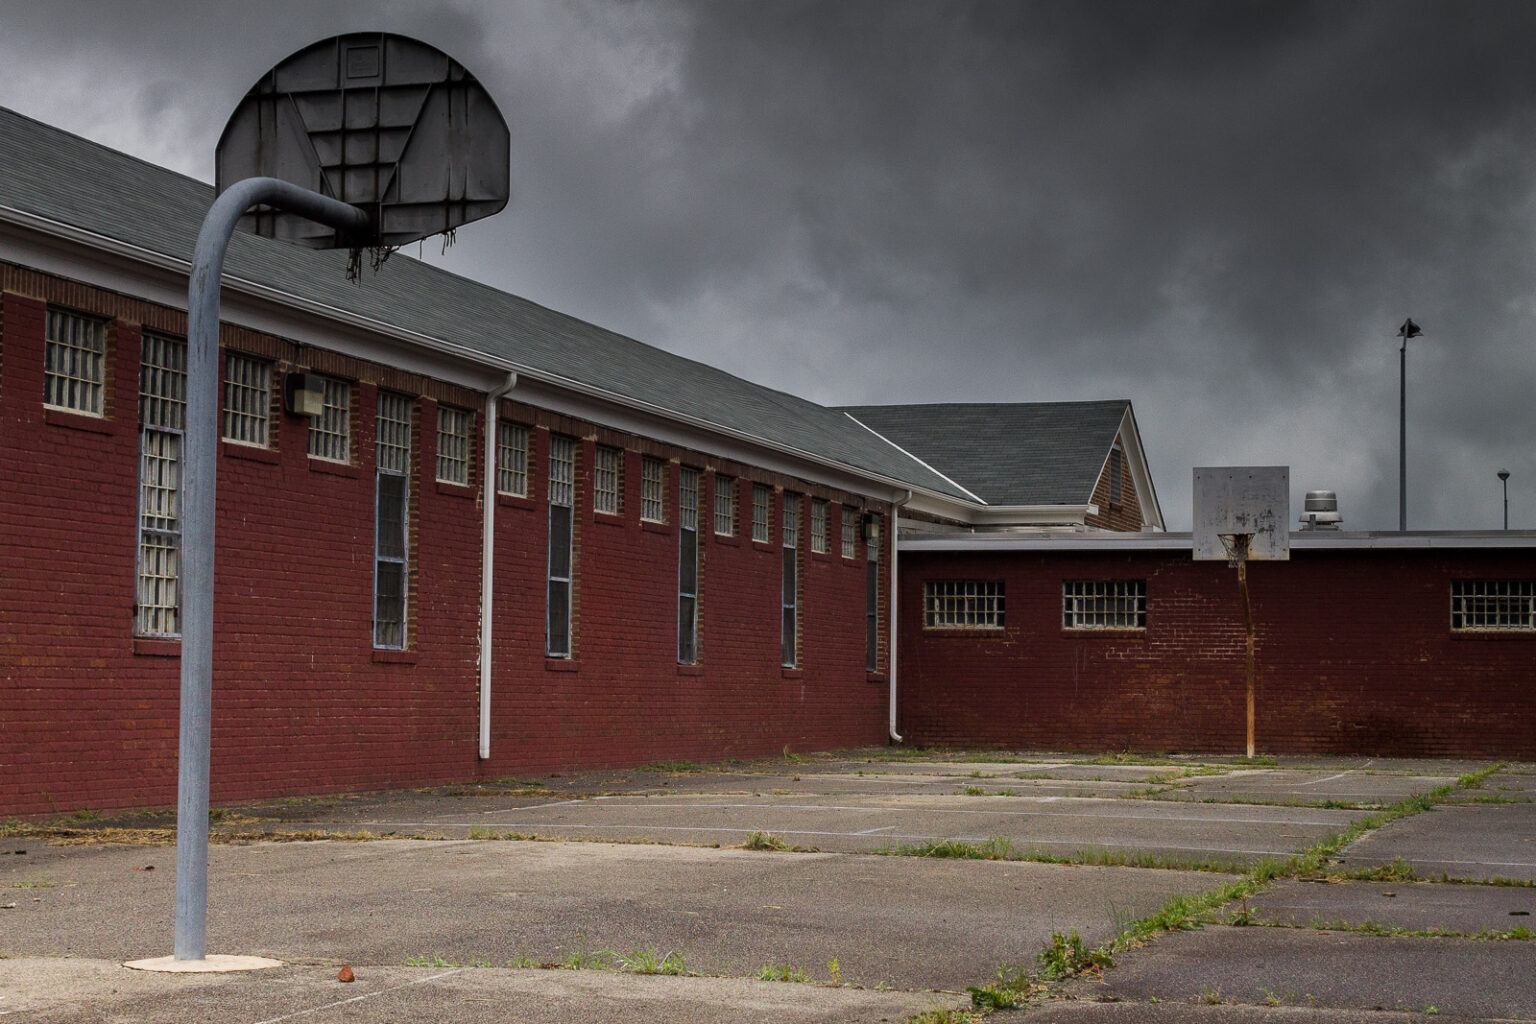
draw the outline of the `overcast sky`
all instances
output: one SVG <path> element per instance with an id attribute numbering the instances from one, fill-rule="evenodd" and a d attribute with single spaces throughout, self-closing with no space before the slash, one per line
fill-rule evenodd
<path id="1" fill-rule="evenodd" d="M 1193 465 L 1289 464 L 1294 520 L 1305 489 L 1336 489 L 1348 529 L 1397 528 L 1398 326 L 1411 315 L 1425 330 L 1408 351 L 1409 527 L 1482 530 L 1502 524 L 1498 468 L 1510 470 L 1511 527 L 1536 529 L 1536 3 L 960 2 L 662 2 L 386 2 L 0 0 L 0 105 L 211 182 L 215 141 L 237 102 L 265 69 L 308 43 L 346 31 L 383 30 L 419 37 L 462 61 L 495 96 L 512 129 L 512 204 L 498 217 L 463 228 L 442 263 L 450 269 L 653 344 L 826 404 L 1131 399 L 1170 529 L 1188 529 Z"/>

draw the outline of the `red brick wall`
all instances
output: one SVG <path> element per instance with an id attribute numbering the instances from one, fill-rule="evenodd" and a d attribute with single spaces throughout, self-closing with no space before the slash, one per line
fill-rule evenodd
<path id="1" fill-rule="evenodd" d="M 884 738 L 885 689 L 866 680 L 863 659 L 863 562 L 805 555 L 802 667 L 779 668 L 779 511 L 774 507 L 774 545 L 754 546 L 749 539 L 752 480 L 832 499 L 834 537 L 843 494 L 507 402 L 508 418 L 532 424 L 529 499 L 498 496 L 492 760 L 478 760 L 478 651 L 483 397 L 454 386 L 227 326 L 225 347 L 276 361 L 275 394 L 289 365 L 352 380 L 352 463 L 331 465 L 307 457 L 308 420 L 276 413 L 268 451 L 223 444 L 219 460 L 212 799 L 217 802 L 301 792 L 388 787 L 575 767 L 753 755 L 877 742 Z M 0 814 L 171 804 L 175 797 L 180 643 L 134 636 L 138 445 L 137 397 L 141 325 L 184 336 L 184 314 L 0 263 L 0 794 Z M 418 396 L 410 498 L 411 578 L 407 651 L 374 651 L 372 644 L 376 395 L 380 387 Z M 110 318 L 107 415 L 100 420 L 46 411 L 42 403 L 44 312 L 49 302 Z M 573 659 L 544 658 L 548 430 L 578 437 L 577 542 Z M 738 541 L 718 540 L 712 533 L 713 473 L 706 474 L 701 503 L 701 664 L 676 665 L 678 463 L 734 474 L 741 489 Z M 475 410 L 473 487 L 435 481 L 437 401 Z M 624 516 L 613 523 L 595 521 L 589 484 L 594 440 L 626 447 Z M 639 523 L 640 452 L 669 460 L 669 523 Z"/>
<path id="2" fill-rule="evenodd" d="M 1187 552 L 1124 554 L 1070 553 L 903 554 L 899 729 L 909 743 L 998 745 L 1042 749 L 1238 752 L 1244 748 L 1245 634 L 1235 570 L 1223 563 L 1193 562 Z M 1345 551 L 1293 549 L 1290 562 L 1250 565 L 1250 590 L 1257 638 L 1256 741 L 1259 752 L 1536 758 L 1536 635 L 1454 635 L 1449 628 L 1450 579 L 1536 579 L 1536 554 L 1526 550 Z M 1149 624 L 1143 633 L 1095 634 L 1061 629 L 1061 583 L 1075 579 L 1146 579 Z M 923 629 L 921 605 L 924 579 L 1001 579 L 1006 583 L 1006 628 L 995 635 Z"/>

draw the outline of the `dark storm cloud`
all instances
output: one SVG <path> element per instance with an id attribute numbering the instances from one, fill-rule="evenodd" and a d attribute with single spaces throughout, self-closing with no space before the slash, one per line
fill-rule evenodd
<path id="1" fill-rule="evenodd" d="M 1136 404 L 1169 520 L 1187 524 L 1190 465 L 1287 462 L 1297 489 L 1336 487 L 1351 527 L 1395 526 L 1397 323 L 1412 314 L 1426 329 L 1410 350 L 1411 526 L 1494 526 L 1497 464 L 1508 464 L 1515 524 L 1536 523 L 1536 497 L 1522 514 L 1520 482 L 1536 480 L 1531 452 L 1535 258 L 1536 6 L 1520 3 L 990 2 L 399 3 L 189 4 L 180 17 L 167 4 L 7 4 L 1 45 L 14 69 L 0 102 L 207 178 L 213 140 L 238 95 L 273 61 L 323 35 L 375 27 L 419 36 L 455 55 L 492 88 L 513 128 L 513 206 L 499 219 L 465 229 L 446 261 L 451 268 L 763 382 L 828 402 L 1130 398 Z"/>

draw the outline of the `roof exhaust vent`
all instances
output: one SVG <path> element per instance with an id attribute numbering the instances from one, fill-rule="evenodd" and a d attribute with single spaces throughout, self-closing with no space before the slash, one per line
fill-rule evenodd
<path id="1" fill-rule="evenodd" d="M 1341 529 L 1342 517 L 1338 511 L 1338 504 L 1336 492 L 1328 490 L 1306 491 L 1303 514 L 1299 517 L 1304 531 Z"/>

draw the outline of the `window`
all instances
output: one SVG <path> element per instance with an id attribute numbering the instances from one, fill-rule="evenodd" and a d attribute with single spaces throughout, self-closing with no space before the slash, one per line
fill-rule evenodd
<path id="1" fill-rule="evenodd" d="M 1001 629 L 1004 625 L 1004 583 L 1000 581 L 940 580 L 924 582 L 924 628 L 949 629 Z"/>
<path id="2" fill-rule="evenodd" d="M 445 405 L 438 405 L 436 478 L 440 482 L 468 486 L 470 482 L 470 454 L 472 414 L 467 410 Z"/>
<path id="3" fill-rule="evenodd" d="M 312 457 L 328 461 L 345 463 L 350 461 L 350 409 L 351 383 L 328 378 L 321 378 L 323 385 L 323 407 L 321 415 L 311 420 L 307 453 Z"/>
<path id="4" fill-rule="evenodd" d="M 187 342 L 145 332 L 143 339 L 139 394 L 141 445 L 139 484 L 139 534 L 134 632 L 143 636 L 175 637 L 180 635 L 179 590 L 180 522 L 182 493 L 180 480 L 182 443 L 185 420 Z"/>
<path id="5" fill-rule="evenodd" d="M 869 672 L 878 671 L 879 657 L 879 544 L 866 542 L 866 667 Z M 877 527 L 879 517 L 872 517 Z"/>
<path id="6" fill-rule="evenodd" d="M 856 557 L 857 532 L 858 513 L 856 509 L 844 505 L 841 510 L 842 514 L 841 525 L 841 556 L 845 559 L 852 559 Z"/>
<path id="7" fill-rule="evenodd" d="M 783 550 L 781 651 L 783 667 L 795 667 L 798 662 L 798 571 L 799 554 L 798 545 L 801 495 L 786 491 L 783 496 L 782 530 L 781 537 Z"/>
<path id="8" fill-rule="evenodd" d="M 46 315 L 44 401 L 46 406 L 94 416 L 103 416 L 106 343 L 106 321 L 50 308 Z"/>
<path id="9" fill-rule="evenodd" d="M 714 483 L 714 533 L 723 536 L 734 536 L 736 529 L 737 503 L 736 478 L 717 474 Z"/>
<path id="10" fill-rule="evenodd" d="M 764 485 L 754 483 L 752 494 L 752 538 L 753 542 L 770 543 L 770 514 L 772 499 L 772 489 Z"/>
<path id="11" fill-rule="evenodd" d="M 271 404 L 272 363 L 232 352 L 225 356 L 222 438 L 233 443 L 264 447 L 268 445 Z"/>
<path id="12" fill-rule="evenodd" d="M 1111 505 L 1121 504 L 1123 499 L 1122 462 L 1123 458 L 1121 446 L 1115 445 L 1112 450 L 1109 460 L 1109 501 Z"/>
<path id="13" fill-rule="evenodd" d="M 551 434 L 549 462 L 549 546 L 547 600 L 547 639 L 546 652 L 549 657 L 569 658 L 571 654 L 571 588 L 573 576 L 573 516 L 575 468 L 575 443 L 571 437 Z"/>
<path id="14" fill-rule="evenodd" d="M 697 618 L 699 579 L 698 535 L 700 470 L 684 466 L 680 472 L 679 507 L 678 640 L 678 660 L 680 664 L 694 664 L 697 660 Z"/>
<path id="15" fill-rule="evenodd" d="M 622 479 L 621 468 L 623 452 L 618 449 L 599 445 L 595 451 L 595 458 L 593 482 L 594 511 L 615 515 L 622 514 Z"/>
<path id="16" fill-rule="evenodd" d="M 412 400 L 404 395 L 381 391 L 378 395 L 376 426 L 376 530 L 374 647 L 402 649 L 406 646 L 406 609 L 408 590 L 409 488 L 412 442 Z"/>
<path id="17" fill-rule="evenodd" d="M 1451 628 L 1455 630 L 1484 630 L 1527 631 L 1536 630 L 1536 580 L 1453 580 L 1451 584 Z"/>
<path id="18" fill-rule="evenodd" d="M 642 459 L 642 495 L 641 516 L 642 520 L 657 522 L 666 522 L 665 492 L 666 488 L 666 463 L 659 459 L 647 456 Z"/>
<path id="19" fill-rule="evenodd" d="M 828 504 L 825 500 L 813 499 L 811 509 L 811 551 L 818 553 L 826 553 L 828 549 Z"/>
<path id="20" fill-rule="evenodd" d="M 498 468 L 497 487 L 499 492 L 526 498 L 528 492 L 527 472 L 529 447 L 529 431 L 527 426 L 499 420 L 498 433 Z"/>
<path id="21" fill-rule="evenodd" d="M 1146 586 L 1144 580 L 1069 580 L 1063 582 L 1063 629 L 1144 629 L 1147 623 L 1146 606 Z"/>

